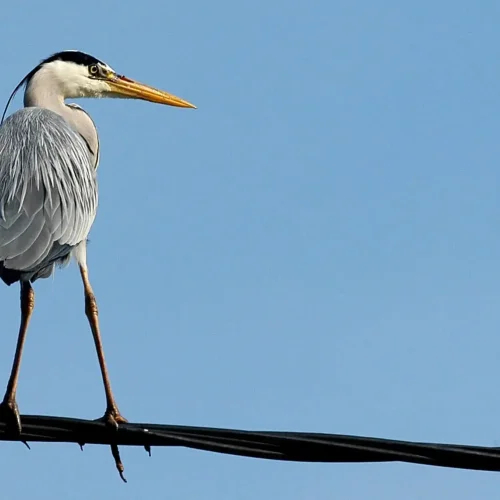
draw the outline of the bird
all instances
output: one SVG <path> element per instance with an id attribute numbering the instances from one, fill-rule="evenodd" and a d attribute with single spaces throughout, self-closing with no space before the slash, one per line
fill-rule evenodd
<path id="1" fill-rule="evenodd" d="M 104 354 L 98 317 L 97 302 L 90 281 L 86 258 L 88 237 L 95 218 L 98 205 L 97 167 L 99 163 L 100 145 L 96 127 L 90 115 L 79 105 L 64 100 L 76 98 L 115 98 L 138 99 L 183 108 L 197 108 L 193 104 L 171 94 L 141 83 L 119 74 L 104 62 L 84 52 L 76 50 L 64 50 L 48 57 L 35 66 L 17 85 L 9 98 L 0 123 L 0 278 L 7 286 L 19 282 L 21 314 L 17 343 L 9 379 L 0 408 L 0 415 L 9 430 L 21 437 L 22 427 L 16 396 L 22 353 L 28 328 L 35 304 L 34 281 L 52 276 L 56 267 L 63 267 L 73 258 L 77 262 L 83 284 L 86 314 L 95 345 L 105 393 L 106 406 L 102 421 L 115 427 L 127 421 L 121 414 L 112 391 Z M 24 86 L 24 107 L 5 117 L 12 99 Z"/>

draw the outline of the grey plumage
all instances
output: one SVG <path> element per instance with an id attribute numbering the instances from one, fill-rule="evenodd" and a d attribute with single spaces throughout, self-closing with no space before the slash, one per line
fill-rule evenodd
<path id="1" fill-rule="evenodd" d="M 50 276 L 56 263 L 66 263 L 74 253 L 81 268 L 86 270 L 85 243 L 96 214 L 97 202 L 96 170 L 99 159 L 99 141 L 95 125 L 89 115 L 80 106 L 64 103 L 67 97 L 112 97 L 135 98 L 179 107 L 194 108 L 190 103 L 170 94 L 137 82 L 118 74 L 102 61 L 78 51 L 64 51 L 47 58 L 26 75 L 11 95 L 7 107 L 17 91 L 25 84 L 24 103 L 25 109 L 16 112 L 0 125 L 0 277 L 5 283 L 30 282 Z"/>
<path id="2" fill-rule="evenodd" d="M 8 285 L 18 280 L 34 280 L 50 276 L 56 263 L 63 264 L 68 261 L 74 248 L 85 242 L 96 214 L 98 196 L 96 174 L 97 159 L 87 143 L 60 115 L 50 110 L 36 107 L 29 107 L 18 111 L 9 117 L 0 128 L 0 276 Z M 65 107 L 73 113 L 85 113 L 81 109 Z"/>
<path id="3" fill-rule="evenodd" d="M 117 73 L 106 64 L 92 56 L 78 51 L 64 51 L 53 55 L 43 61 L 25 76 L 11 95 L 0 121 L 0 278 L 8 285 L 20 280 L 21 319 L 15 354 L 5 394 L 0 406 L 0 417 L 7 425 L 7 429 L 17 437 L 22 436 L 22 425 L 16 398 L 23 347 L 34 308 L 35 294 L 31 283 L 37 279 L 50 276 L 56 264 L 65 264 L 73 255 L 77 261 L 84 289 L 85 307 L 97 354 L 106 398 L 106 410 L 101 420 L 113 428 L 126 421 L 119 411 L 113 394 L 104 356 L 99 324 L 97 303 L 90 281 L 86 258 L 86 240 L 96 215 L 98 199 L 96 173 L 99 160 L 99 141 L 96 128 L 90 116 L 78 105 L 65 103 L 65 98 L 92 97 L 110 97 L 133 98 L 184 108 L 195 108 L 192 104 L 171 94 L 140 83 Z M 4 120 L 9 105 L 16 93 L 25 84 L 24 108 Z M 122 477 L 123 468 L 116 445 L 111 445 L 116 465 Z"/>

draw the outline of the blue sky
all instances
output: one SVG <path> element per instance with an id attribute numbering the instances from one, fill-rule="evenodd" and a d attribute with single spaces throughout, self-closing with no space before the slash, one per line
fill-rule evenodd
<path id="1" fill-rule="evenodd" d="M 197 104 L 196 112 L 119 100 L 79 102 L 92 114 L 101 136 L 100 207 L 89 245 L 90 276 L 99 302 L 106 354 L 119 406 L 128 420 L 257 429 L 314 431 L 496 446 L 500 444 L 500 329 L 499 90 L 500 3 L 492 1 L 349 2 L 313 1 L 238 2 L 189 0 L 173 3 L 149 0 L 134 4 L 96 1 L 42 3 L 31 1 L 3 5 L 0 94 L 6 101 L 15 84 L 41 59 L 61 49 L 77 48 L 93 54 L 128 76 L 161 87 Z M 5 443 L 0 457 L 3 496 L 7 498 L 166 498 L 201 499 L 310 498 L 376 499 L 493 498 L 498 494 L 499 478 L 493 473 L 441 469 L 407 464 L 298 464 L 271 462 L 179 449 L 153 449 L 152 459 L 141 449 L 122 449 L 129 485 L 120 483 L 108 448 L 87 446 L 82 454 L 76 445 L 34 444 L 30 453 L 20 444 Z M 83 310 L 82 286 L 75 265 L 36 285 L 37 301 L 22 368 L 18 398 L 21 412 L 95 418 L 104 411 L 104 397 L 91 337 Z M 6 384 L 19 321 L 17 288 L 1 287 L 3 333 L 0 337 L 0 374 Z"/>

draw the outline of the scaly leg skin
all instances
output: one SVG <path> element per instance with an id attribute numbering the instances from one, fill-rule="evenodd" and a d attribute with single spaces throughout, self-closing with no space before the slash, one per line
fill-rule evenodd
<path id="1" fill-rule="evenodd" d="M 120 413 L 112 391 L 108 372 L 105 360 L 98 318 L 98 312 L 97 303 L 88 276 L 88 271 L 85 265 L 80 264 L 80 271 L 84 287 L 85 301 L 85 311 L 89 322 L 93 337 L 98 358 L 106 396 L 106 410 L 104 416 L 98 420 L 112 427 L 114 431 L 118 431 L 118 424 L 128 422 Z M 126 479 L 123 475 L 124 468 L 120 458 L 118 447 L 116 444 L 111 444 L 111 450 L 115 460 L 115 464 L 122 480 L 126 483 Z"/>
<path id="2" fill-rule="evenodd" d="M 18 406 L 16 400 L 16 395 L 22 354 L 29 324 L 34 309 L 35 293 L 29 281 L 21 281 L 20 301 L 21 305 L 21 320 L 17 344 L 11 372 L 6 391 L 2 402 L 0 405 L 0 418 L 7 424 L 7 430 L 17 437 L 20 437 L 22 429 Z M 28 447 L 27 443 L 23 441 Z"/>

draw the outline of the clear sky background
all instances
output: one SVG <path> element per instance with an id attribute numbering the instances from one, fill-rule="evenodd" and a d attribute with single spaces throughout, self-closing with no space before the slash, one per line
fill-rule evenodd
<path id="1" fill-rule="evenodd" d="M 3 3 L 0 94 L 5 102 L 14 86 L 41 59 L 61 49 L 78 48 L 106 61 L 117 71 L 172 92 L 197 104 L 196 111 L 118 100 L 79 102 L 92 114 L 101 135 L 100 205 L 89 248 L 90 273 L 100 307 L 104 343 L 115 393 L 124 416 L 134 421 L 255 429 L 312 431 L 494 446 L 500 445 L 500 33 L 500 5 L 497 0 L 467 1 L 230 1 L 40 2 L 31 1 Z M 33 443 L 31 452 L 20 444 L 4 443 L 0 455 L 2 498 L 238 499 L 442 499 L 497 498 L 500 487 L 499 474 L 443 469 L 407 464 L 293 464 L 234 457 L 180 449 L 153 449 L 152 459 L 141 449 L 121 449 L 129 485 L 121 484 L 107 447 Z M 96 418 L 104 412 L 104 397 L 94 348 L 85 316 L 81 280 L 74 264 L 51 279 L 36 282 L 37 302 L 22 367 L 18 400 L 23 413 Z M 19 321 L 18 288 L 1 286 L 0 379 L 7 382 Z"/>

